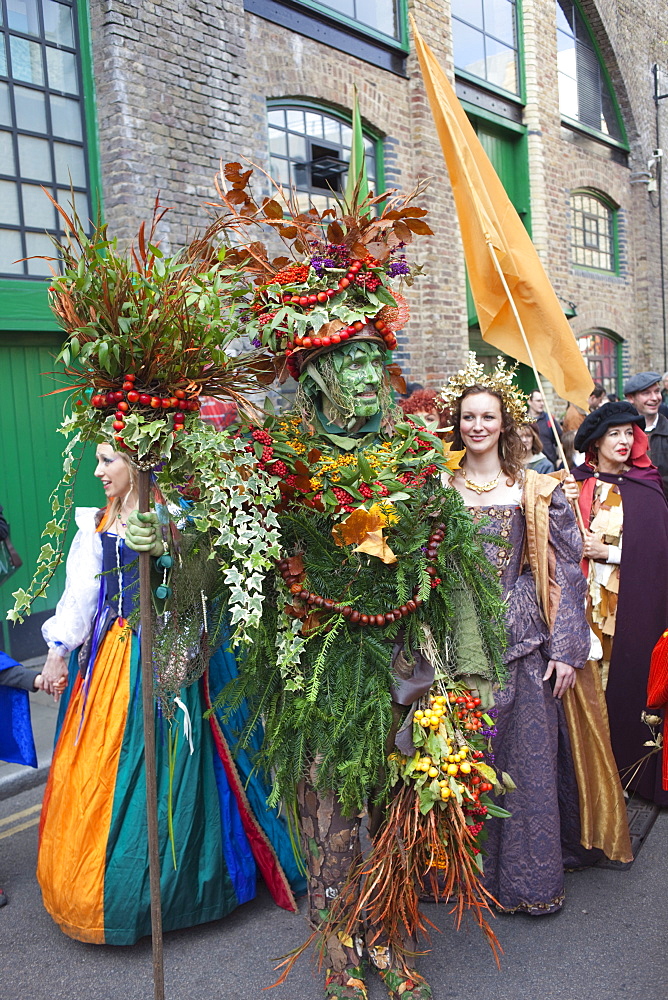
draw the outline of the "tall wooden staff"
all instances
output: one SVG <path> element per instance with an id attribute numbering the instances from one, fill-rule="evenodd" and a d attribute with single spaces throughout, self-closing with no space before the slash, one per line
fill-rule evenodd
<path id="1" fill-rule="evenodd" d="M 152 625 L 151 605 L 150 552 L 140 552 L 139 557 L 140 639 L 141 659 L 143 718 L 145 754 L 146 798 L 149 862 L 154 994 L 155 1000 L 164 1000 L 164 974 L 158 824 L 156 756 L 155 745 L 155 702 L 153 690 Z M 150 469 L 140 469 L 138 476 L 138 508 L 140 513 L 148 513 L 150 503 Z"/>

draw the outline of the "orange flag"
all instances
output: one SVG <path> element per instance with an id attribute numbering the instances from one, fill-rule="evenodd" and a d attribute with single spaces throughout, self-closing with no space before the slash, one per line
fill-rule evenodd
<path id="1" fill-rule="evenodd" d="M 511 294 L 538 370 L 552 384 L 559 395 L 587 410 L 587 399 L 593 388 L 593 382 L 575 338 L 528 234 L 442 69 L 428 45 L 424 41 L 410 17 L 424 82 L 452 186 L 471 288 L 484 340 L 513 358 L 530 365 L 531 359 L 491 254 L 495 254 Z"/>

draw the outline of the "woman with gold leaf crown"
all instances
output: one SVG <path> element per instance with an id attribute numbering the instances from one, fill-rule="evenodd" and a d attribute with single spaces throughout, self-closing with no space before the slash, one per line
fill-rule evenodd
<path id="1" fill-rule="evenodd" d="M 501 359 L 493 372 L 486 372 L 471 353 L 468 367 L 453 377 L 442 391 L 442 399 L 453 411 L 454 447 L 466 448 L 466 455 L 452 482 L 479 525 L 488 557 L 495 565 L 507 602 L 508 647 L 505 654 L 508 682 L 493 692 L 497 712 L 495 745 L 496 767 L 510 774 L 516 787 L 503 802 L 513 815 L 506 820 L 490 820 L 484 882 L 504 911 L 538 915 L 556 912 L 564 902 L 564 868 L 578 868 L 594 863 L 603 853 L 612 860 L 632 860 L 623 795 L 611 750 L 605 707 L 596 675 L 588 666 L 589 632 L 584 612 L 585 590 L 579 565 L 583 546 L 575 518 L 556 478 L 522 468 L 523 447 L 516 428 L 524 419 L 525 402 Z"/>

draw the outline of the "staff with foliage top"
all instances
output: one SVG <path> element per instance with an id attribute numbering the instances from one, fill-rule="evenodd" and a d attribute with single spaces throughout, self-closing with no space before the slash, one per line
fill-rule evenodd
<path id="1" fill-rule="evenodd" d="M 278 552 L 277 526 L 269 510 L 275 499 L 267 475 L 248 467 L 247 455 L 231 435 L 222 438 L 198 418 L 198 393 L 221 394 L 242 402 L 245 391 L 258 388 L 264 369 L 256 354 L 232 358 L 224 350 L 237 331 L 221 311 L 222 291 L 236 274 L 205 239 L 166 258 L 155 244 L 155 229 L 162 215 L 157 206 L 150 235 L 141 230 L 133 252 L 122 255 L 101 226 L 88 238 L 78 218 L 63 214 L 70 239 L 60 248 L 66 268 L 51 284 L 52 305 L 69 335 L 61 356 L 69 381 L 75 383 L 71 414 L 61 428 L 72 436 L 66 452 L 65 491 L 53 494 L 53 515 L 40 556 L 38 572 L 28 592 L 16 592 L 15 620 L 29 611 L 31 600 L 43 592 L 63 552 L 63 541 L 72 512 L 70 487 L 77 448 L 83 441 L 96 443 L 96 474 L 107 496 L 104 507 L 75 510 L 77 531 L 67 558 L 67 586 L 43 632 L 49 651 L 43 674 L 46 689 L 58 694 L 68 681 L 42 812 L 37 872 L 46 908 L 65 933 L 86 943 L 130 945 L 155 930 L 153 886 L 148 881 L 151 817 L 143 773 L 154 749 L 154 789 L 160 806 L 156 835 L 162 926 L 173 930 L 220 918 L 255 895 L 257 872 L 261 872 L 279 906 L 296 909 L 291 887 L 302 885 L 284 822 L 264 805 L 269 788 L 253 775 L 246 789 L 229 753 L 221 720 L 203 715 L 229 678 L 207 669 L 210 655 L 232 633 L 237 641 L 259 620 L 258 580 Z M 128 517 L 138 504 L 138 481 L 156 466 L 150 491 L 160 513 L 160 527 L 148 546 L 130 545 Z M 137 549 L 152 561 L 148 607 L 139 607 Z M 143 657 L 147 629 L 153 633 L 153 653 L 147 669 Z M 154 738 L 141 715 L 146 685 Z M 156 972 L 156 993 L 162 996 L 161 967 Z M 241 585 L 230 595 L 230 580 Z"/>

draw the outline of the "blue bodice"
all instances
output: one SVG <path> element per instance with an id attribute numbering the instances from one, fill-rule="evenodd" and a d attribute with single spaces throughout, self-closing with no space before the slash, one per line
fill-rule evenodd
<path id="1" fill-rule="evenodd" d="M 128 618 L 138 605 L 139 597 L 139 574 L 138 553 L 129 548 L 123 539 L 117 535 L 106 531 L 101 534 L 103 551 L 103 570 L 101 579 L 102 589 L 102 601 L 104 606 L 112 608 L 115 616 L 118 616 L 119 595 L 122 591 L 122 610 L 121 617 Z"/>

